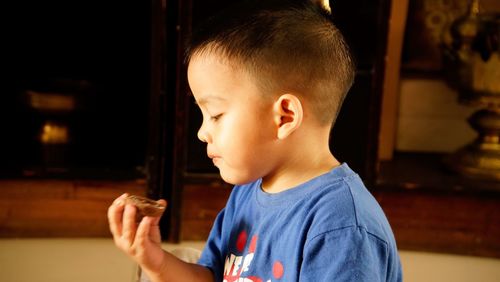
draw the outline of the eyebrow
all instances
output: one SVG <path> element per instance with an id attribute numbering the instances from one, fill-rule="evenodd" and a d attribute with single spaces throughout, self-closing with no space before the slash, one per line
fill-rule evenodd
<path id="1" fill-rule="evenodd" d="M 218 96 L 212 95 L 208 95 L 210 96 L 203 97 L 198 100 L 199 101 L 195 100 L 195 104 L 200 105 L 204 105 L 213 101 L 220 102 L 226 101 L 226 99 Z"/>

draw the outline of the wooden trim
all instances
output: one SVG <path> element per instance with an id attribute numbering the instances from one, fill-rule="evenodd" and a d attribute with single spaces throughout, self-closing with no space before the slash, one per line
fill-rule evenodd
<path id="1" fill-rule="evenodd" d="M 187 120 L 187 103 L 188 97 L 186 92 L 187 86 L 187 80 L 186 76 L 187 70 L 184 61 L 184 45 L 186 37 L 191 28 L 191 0 L 186 1 L 176 1 L 176 8 L 175 42 L 176 50 L 171 54 L 175 56 L 175 75 L 176 79 L 175 86 L 175 91 L 168 93 L 169 97 L 173 98 L 174 103 L 171 117 L 175 122 L 174 134 L 173 153 L 173 157 L 171 195 L 174 200 L 172 203 L 171 215 L 170 213 L 172 231 L 169 235 L 169 241 L 175 242 L 179 242 L 181 238 L 183 201 L 183 173 L 186 168 L 186 157 L 185 153 L 186 149 L 187 127 L 186 118 Z M 169 43 L 174 45 L 174 42 Z"/>
<path id="2" fill-rule="evenodd" d="M 376 181 L 377 173 L 378 149 L 379 143 L 380 122 L 376 119 L 382 115 L 382 101 L 384 85 L 384 82 L 386 75 L 385 71 L 387 67 L 386 52 L 388 44 L 389 32 L 390 24 L 389 19 L 391 12 L 392 3 L 399 1 L 397 0 L 385 0 L 380 7 L 378 22 L 379 36 L 376 40 L 380 40 L 375 55 L 375 60 L 373 80 L 373 92 L 375 97 L 370 103 L 370 117 L 368 120 L 369 139 L 366 145 L 367 155 L 365 179 L 368 183 L 373 183 Z"/>
<path id="3" fill-rule="evenodd" d="M 146 179 L 140 179 L 129 181 L 89 180 L 69 180 L 39 179 L 37 180 L 0 180 L 0 237 L 109 237 L 110 235 L 106 213 L 109 206 L 115 198 L 126 192 L 138 195 L 144 195 L 146 190 Z"/>
<path id="4" fill-rule="evenodd" d="M 378 160 L 387 160 L 392 158 L 396 135 L 398 103 L 400 73 L 401 59 L 409 0 L 401 0 L 397 1 L 392 1 L 390 16 L 386 55 L 385 75 L 383 83 L 382 100 L 382 108 L 380 116 L 380 127 L 379 135 Z"/>
<path id="5" fill-rule="evenodd" d="M 443 155 L 439 154 L 405 153 L 394 154 L 393 160 L 381 162 L 379 176 L 373 193 L 383 208 L 395 233 L 400 248 L 410 250 L 440 252 L 482 256 L 500 257 L 500 215 L 497 211 L 500 207 L 500 183 L 495 181 L 475 180 L 451 173 L 444 168 L 442 162 Z"/>
<path id="6" fill-rule="evenodd" d="M 500 215 L 498 211 L 500 204 L 500 194 L 493 196 L 476 195 L 472 197 L 469 193 L 417 190 L 392 190 L 377 189 L 374 194 L 387 216 L 395 235 L 399 249 L 406 250 L 424 251 L 500 258 Z"/>

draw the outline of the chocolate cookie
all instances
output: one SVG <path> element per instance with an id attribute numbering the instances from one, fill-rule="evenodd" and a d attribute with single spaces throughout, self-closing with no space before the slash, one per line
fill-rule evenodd
<path id="1" fill-rule="evenodd" d="M 151 199 L 146 198 L 141 196 L 133 195 L 129 195 L 126 199 L 126 203 L 134 205 L 137 209 L 137 215 L 141 217 L 146 216 L 150 216 L 154 217 L 159 216 L 164 212 L 165 208 L 165 206 L 163 206 Z"/>

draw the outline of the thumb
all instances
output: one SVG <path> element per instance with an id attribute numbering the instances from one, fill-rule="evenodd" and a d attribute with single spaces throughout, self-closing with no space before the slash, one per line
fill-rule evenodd
<path id="1" fill-rule="evenodd" d="M 147 240 L 151 234 L 154 237 L 161 237 L 159 232 L 159 223 L 162 215 L 161 215 L 154 217 L 147 216 L 143 217 L 140 223 L 136 232 L 136 235 L 137 239 L 142 240 Z M 167 206 L 167 204 L 166 200 L 162 199 L 161 199 L 156 202 L 165 207 Z"/>
<path id="2" fill-rule="evenodd" d="M 138 239 L 141 238 L 147 238 L 149 234 L 150 227 L 154 225 L 153 222 L 156 218 L 146 216 L 142 218 L 142 219 L 140 222 L 136 232 L 136 236 Z"/>
<path id="3" fill-rule="evenodd" d="M 145 216 L 141 221 L 137 229 L 136 234 L 136 240 L 144 242 L 151 238 L 150 235 L 154 237 L 159 237 L 159 222 L 161 217 L 153 217 Z"/>
<path id="4" fill-rule="evenodd" d="M 165 207 L 166 209 L 167 205 L 167 201 L 163 199 L 159 199 L 161 200 L 157 200 L 157 203 Z"/>
<path id="5" fill-rule="evenodd" d="M 156 217 L 155 216 L 153 222 L 152 220 L 152 225 L 158 225 L 161 217 L 162 217 L 166 209 L 167 205 L 167 201 L 163 199 L 161 199 L 157 201 L 158 204 L 164 207 L 162 214 Z"/>

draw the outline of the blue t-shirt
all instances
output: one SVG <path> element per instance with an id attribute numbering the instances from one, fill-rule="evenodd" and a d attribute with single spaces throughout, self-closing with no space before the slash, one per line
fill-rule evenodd
<path id="1" fill-rule="evenodd" d="M 224 209 L 218 214 L 198 264 L 208 267 L 214 274 L 216 281 L 287 281 L 402 281 L 402 272 L 395 240 L 389 224 L 380 206 L 366 188 L 360 178 L 345 163 L 328 172 L 296 187 L 276 194 L 268 194 L 261 189 L 261 179 L 243 186 L 235 186 Z"/>

